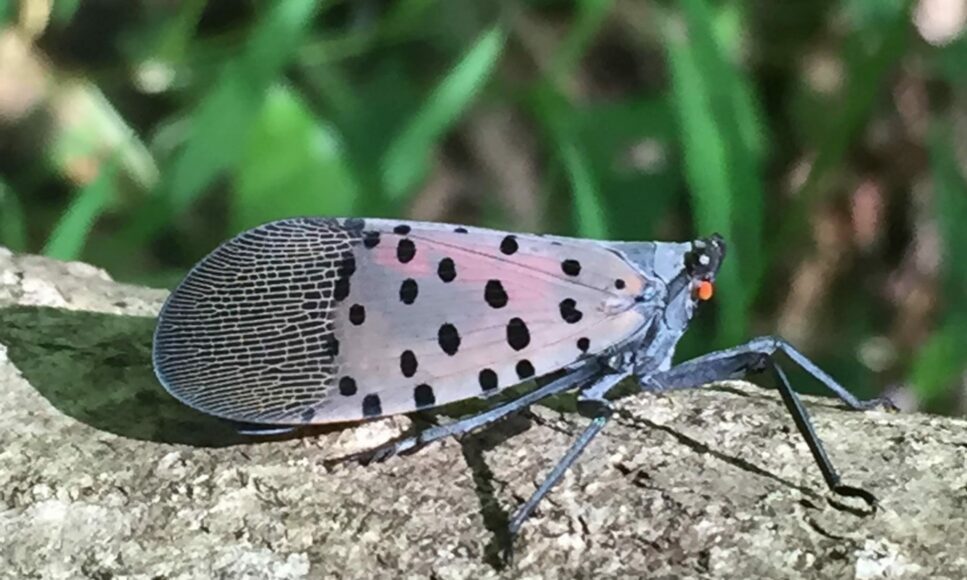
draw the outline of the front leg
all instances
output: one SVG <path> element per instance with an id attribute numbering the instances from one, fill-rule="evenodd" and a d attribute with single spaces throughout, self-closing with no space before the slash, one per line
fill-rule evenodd
<path id="1" fill-rule="evenodd" d="M 759 337 L 739 346 L 711 353 L 682 363 L 666 371 L 638 377 L 642 390 L 659 391 L 697 387 L 718 381 L 742 378 L 750 374 L 759 372 L 771 367 L 778 378 L 778 388 L 783 401 L 810 450 L 829 488 L 840 495 L 861 497 L 872 505 L 877 502 L 869 492 L 840 483 L 840 478 L 829 459 L 801 401 L 791 386 L 785 374 L 775 360 L 776 352 L 783 352 L 853 409 L 864 410 L 883 405 L 895 409 L 894 405 L 886 398 L 859 400 L 784 339 L 773 337 Z"/>
<path id="2" fill-rule="evenodd" d="M 659 373 L 639 375 L 640 388 L 649 391 L 659 391 L 698 387 L 718 381 L 740 379 L 763 371 L 772 366 L 777 352 L 783 352 L 798 365 L 819 381 L 836 396 L 855 410 L 865 410 L 881 406 L 896 410 L 895 406 L 887 397 L 861 401 L 783 338 L 762 335 L 738 346 L 706 354 L 681 363 L 666 371 Z"/>

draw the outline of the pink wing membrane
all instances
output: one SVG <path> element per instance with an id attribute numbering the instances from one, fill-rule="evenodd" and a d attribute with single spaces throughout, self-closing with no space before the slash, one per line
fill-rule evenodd
<path id="1" fill-rule="evenodd" d="M 629 338 L 643 325 L 642 316 L 630 306 L 645 284 L 640 274 L 617 255 L 591 241 L 508 234 L 484 229 L 455 230 L 460 226 L 367 220 L 365 229 L 372 242 L 355 246 L 356 268 L 348 295 L 335 310 L 335 332 L 340 345 L 338 383 L 352 386 L 342 391 L 338 389 L 317 407 L 313 422 L 340 421 L 395 414 L 485 395 L 566 366 Z"/>

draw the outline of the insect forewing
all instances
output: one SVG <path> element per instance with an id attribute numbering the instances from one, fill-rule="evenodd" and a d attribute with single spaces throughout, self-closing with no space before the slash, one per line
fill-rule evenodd
<path id="1" fill-rule="evenodd" d="M 170 296 L 159 317 L 154 346 L 155 369 L 160 380 L 173 395 L 199 410 L 231 419 L 261 423 L 295 424 L 346 421 L 413 411 L 489 393 L 575 363 L 581 358 L 626 341 L 640 332 L 645 319 L 633 305 L 648 282 L 642 274 L 617 253 L 594 241 L 526 235 L 440 224 L 357 219 L 301 218 L 270 223 L 238 235 L 201 261 Z"/>

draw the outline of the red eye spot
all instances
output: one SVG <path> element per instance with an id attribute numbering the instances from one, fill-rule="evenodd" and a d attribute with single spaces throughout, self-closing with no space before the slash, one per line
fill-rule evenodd
<path id="1" fill-rule="evenodd" d="M 704 280 L 699 282 L 695 290 L 697 298 L 701 301 L 708 301 L 714 296 L 714 286 L 712 282 Z"/>

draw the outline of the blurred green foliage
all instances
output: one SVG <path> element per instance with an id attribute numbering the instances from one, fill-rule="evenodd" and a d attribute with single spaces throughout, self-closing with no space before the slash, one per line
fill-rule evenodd
<path id="1" fill-rule="evenodd" d="M 460 0 L 238 2 L 234 0 L 132 1 L 124 6 L 74 0 L 0 2 L 4 42 L 24 53 L 0 65 L 0 245 L 100 264 L 121 279 L 170 286 L 200 257 L 231 234 L 268 220 L 294 215 L 409 216 L 613 239 L 685 239 L 718 231 L 731 243 L 716 297 L 682 348 L 688 354 L 739 342 L 752 334 L 793 329 L 793 339 L 863 396 L 891 386 L 909 390 L 928 408 L 943 409 L 963 395 L 967 357 L 967 266 L 958 256 L 967 248 L 967 185 L 964 178 L 967 141 L 967 43 L 961 30 L 938 42 L 908 0 L 848 0 L 812 3 L 718 0 L 616 2 L 599 0 L 480 3 Z M 915 258 L 930 251 L 930 232 L 936 232 L 937 268 Z M 911 305 L 912 288 L 926 294 L 927 308 Z"/>

